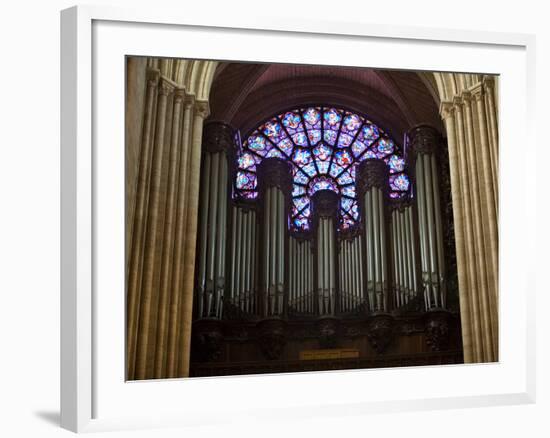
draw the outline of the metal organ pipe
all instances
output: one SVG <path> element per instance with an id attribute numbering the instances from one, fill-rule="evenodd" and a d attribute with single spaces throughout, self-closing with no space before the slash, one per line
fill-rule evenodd
<path id="1" fill-rule="evenodd" d="M 445 307 L 446 293 L 443 280 L 445 273 L 444 253 L 443 246 L 443 236 L 441 218 L 441 212 L 440 199 L 438 175 L 437 171 L 436 158 L 433 153 L 430 157 L 431 165 L 433 188 L 436 231 L 437 252 L 438 268 L 438 280 L 441 281 L 440 288 L 440 295 L 442 307 Z"/>
<path id="2" fill-rule="evenodd" d="M 408 275 L 409 297 L 410 300 L 415 294 L 415 290 L 413 278 L 414 266 L 412 262 L 412 254 L 413 250 L 412 241 L 412 235 L 408 212 L 412 207 L 407 207 L 404 212 L 403 216 L 405 231 L 405 238 L 407 253 L 407 267 Z"/>
<path id="3" fill-rule="evenodd" d="M 201 206 L 202 206 L 201 217 L 202 219 L 201 224 L 199 266 L 199 287 L 201 295 L 200 300 L 202 302 L 205 287 L 206 275 L 207 240 L 208 234 L 208 203 L 210 180 L 210 153 L 206 153 L 205 156 L 203 168 L 204 177 L 203 181 L 204 189 L 202 193 Z M 203 314 L 199 310 L 199 314 Z"/>
<path id="4" fill-rule="evenodd" d="M 428 257 L 427 253 L 429 248 L 428 242 L 426 218 L 426 208 L 424 190 L 424 171 L 423 160 L 418 157 L 416 163 L 417 195 L 420 235 L 421 258 L 422 274 L 422 284 L 424 292 L 425 304 L 427 309 L 431 308 L 431 290 L 429 282 L 429 274 Z"/>
<path id="5" fill-rule="evenodd" d="M 412 206 L 407 209 L 408 222 L 409 226 L 409 230 L 411 238 L 411 260 L 413 279 L 413 285 L 414 295 L 416 296 L 418 290 L 417 273 L 416 267 L 417 265 L 416 258 L 416 254 L 414 242 L 414 236 L 415 236 L 413 228 Z"/>
<path id="6" fill-rule="evenodd" d="M 434 224 L 434 219 L 433 194 L 432 187 L 431 168 L 428 155 L 423 154 L 418 158 L 423 160 L 424 167 L 425 181 L 424 191 L 426 195 L 427 219 L 427 226 L 429 247 L 430 275 L 430 282 L 432 287 L 434 303 L 436 307 L 439 305 L 438 289 L 437 284 L 438 284 L 435 235 Z"/>

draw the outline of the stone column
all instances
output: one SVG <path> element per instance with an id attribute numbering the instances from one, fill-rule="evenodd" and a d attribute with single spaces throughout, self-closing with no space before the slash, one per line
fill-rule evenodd
<path id="1" fill-rule="evenodd" d="M 193 289 L 197 232 L 198 210 L 198 204 L 200 189 L 200 168 L 201 150 L 204 120 L 209 114 L 208 102 L 202 101 L 196 101 L 195 103 L 190 135 L 191 139 L 190 148 L 191 148 L 189 164 L 189 181 L 187 194 L 188 198 L 186 214 L 187 214 L 183 271 L 182 275 L 183 283 L 181 292 L 182 300 L 181 312 L 179 316 L 180 325 L 179 330 L 179 345 L 178 376 L 187 376 L 189 372 L 192 315 Z"/>
<path id="2" fill-rule="evenodd" d="M 285 294 L 287 289 L 286 272 L 286 263 L 287 259 L 286 248 L 287 224 L 289 200 L 292 182 L 290 167 L 288 162 L 275 158 L 270 158 L 262 161 L 258 168 L 258 179 L 261 201 L 263 206 L 262 213 L 262 230 L 261 234 L 262 256 L 262 274 L 261 278 L 262 300 L 262 315 L 267 318 L 283 316 L 285 307 Z"/>
<path id="3" fill-rule="evenodd" d="M 362 162 L 357 171 L 356 185 L 364 223 L 366 251 L 366 265 L 364 269 L 366 273 L 366 279 L 369 308 L 371 312 L 389 312 L 389 301 L 388 292 L 389 280 L 387 253 L 386 207 L 389 188 L 389 172 L 386 164 L 383 160 L 373 159 Z"/>
<path id="4" fill-rule="evenodd" d="M 465 362 L 486 362 L 498 360 L 498 259 L 497 182 L 496 178 L 498 142 L 494 93 L 489 94 L 488 87 L 493 84 L 490 82 L 477 84 L 469 90 L 465 90 L 451 102 L 442 102 L 441 113 L 446 125 L 449 150 L 455 233 L 463 341 Z"/>

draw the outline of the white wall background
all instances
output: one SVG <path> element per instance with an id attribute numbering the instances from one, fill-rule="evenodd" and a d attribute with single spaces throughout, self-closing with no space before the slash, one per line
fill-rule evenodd
<path id="1" fill-rule="evenodd" d="M 70 435 L 57 427 L 59 415 L 59 71 L 59 10 L 73 5 L 72 1 L 59 0 L 15 2 L 3 2 L 0 17 L 0 206 L 0 437 L 45 437 Z M 545 103 L 549 97 L 550 59 L 550 33 L 545 2 L 532 0 L 510 3 L 499 1 L 462 0 L 452 3 L 439 0 L 327 1 L 272 0 L 268 2 L 232 0 L 227 2 L 197 1 L 197 8 L 217 8 L 234 16 L 250 8 L 260 8 L 263 14 L 306 16 L 335 20 L 375 22 L 436 27 L 530 33 L 537 34 L 537 121 L 541 156 L 533 159 L 533 167 L 537 166 L 541 205 L 537 208 L 540 230 L 538 270 L 549 272 L 541 248 L 550 243 L 543 218 L 548 209 L 543 173 L 550 160 L 544 127 L 548 126 L 549 111 Z M 267 427 L 256 424 L 230 426 L 224 429 L 223 436 L 374 436 L 448 437 L 480 436 L 550 436 L 549 342 L 547 336 L 550 326 L 546 311 L 550 310 L 549 288 L 541 283 L 538 287 L 538 400 L 536 405 L 395 414 L 285 422 Z M 221 436 L 219 429 L 206 427 L 201 429 L 128 432 L 112 433 L 106 436 Z M 95 1 L 99 4 L 134 6 L 178 7 L 191 1 L 172 0 L 138 1 Z"/>

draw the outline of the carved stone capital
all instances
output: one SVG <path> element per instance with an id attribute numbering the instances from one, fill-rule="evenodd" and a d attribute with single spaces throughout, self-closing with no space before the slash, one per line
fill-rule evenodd
<path id="1" fill-rule="evenodd" d="M 442 101 L 440 105 L 440 114 L 443 120 L 445 120 L 454 116 L 454 107 L 452 102 L 446 101 Z"/>
<path id="2" fill-rule="evenodd" d="M 360 195 L 364 194 L 366 191 L 372 187 L 377 187 L 383 190 L 385 193 L 389 191 L 389 172 L 388 167 L 384 161 L 380 159 L 370 159 L 362 162 L 359 166 L 357 170 L 356 186 L 357 190 Z"/>
<path id="3" fill-rule="evenodd" d="M 186 97 L 186 92 L 184 88 L 179 87 L 175 89 L 174 94 L 174 103 L 176 104 L 180 104 L 185 101 Z"/>
<path id="4" fill-rule="evenodd" d="M 209 105 L 208 101 L 196 100 L 195 103 L 195 115 L 200 117 L 204 120 L 210 113 Z"/>
<path id="5" fill-rule="evenodd" d="M 484 95 L 484 89 L 483 84 L 484 83 L 480 82 L 475 85 L 469 90 L 471 93 L 473 98 L 476 102 L 482 99 Z"/>
<path id="6" fill-rule="evenodd" d="M 334 192 L 330 190 L 320 190 L 313 195 L 312 200 L 312 208 L 316 215 L 326 217 L 332 217 L 336 218 L 339 208 L 339 199 L 338 195 Z"/>
<path id="7" fill-rule="evenodd" d="M 234 147 L 234 129 L 228 124 L 221 122 L 209 122 L 204 125 L 203 132 L 203 149 L 208 152 L 213 153 L 221 151 L 231 151 Z"/>
<path id="8" fill-rule="evenodd" d="M 427 125 L 422 125 L 411 129 L 407 132 L 408 140 L 408 148 L 413 157 L 417 156 L 419 154 L 432 154 L 437 151 L 440 139 L 440 133 L 434 128 Z M 456 105 L 454 109 L 457 109 Z"/>
<path id="9" fill-rule="evenodd" d="M 453 104 L 457 113 L 462 113 L 463 107 L 464 102 L 462 97 L 456 96 L 453 99 Z"/>
<path id="10" fill-rule="evenodd" d="M 162 76 L 161 75 L 159 83 L 158 94 L 161 96 L 168 96 L 175 92 L 175 87 L 173 83 L 167 79 Z"/>
<path id="11" fill-rule="evenodd" d="M 290 193 L 292 185 L 292 178 L 290 165 L 287 161 L 277 158 L 269 158 L 263 160 L 258 167 L 258 180 L 261 192 L 265 191 L 268 187 L 278 187 L 285 193 Z"/>
<path id="12" fill-rule="evenodd" d="M 146 80 L 149 87 L 157 87 L 159 82 L 160 75 L 160 71 L 158 69 L 148 68 L 146 72 Z"/>

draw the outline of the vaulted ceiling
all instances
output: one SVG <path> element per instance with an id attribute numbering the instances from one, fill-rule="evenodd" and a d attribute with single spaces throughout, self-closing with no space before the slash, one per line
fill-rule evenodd
<path id="1" fill-rule="evenodd" d="M 443 127 L 440 119 L 433 85 L 424 74 L 415 72 L 348 67 L 276 64 L 235 63 L 220 63 L 216 70 L 210 94 L 211 119 L 224 121 L 241 130 L 244 136 L 261 122 L 272 115 L 296 106 L 323 103 L 345 107 L 364 114 L 371 120 L 389 132 L 397 142 L 401 143 L 404 133 L 413 126 L 425 123 L 429 124 L 441 131 Z"/>

